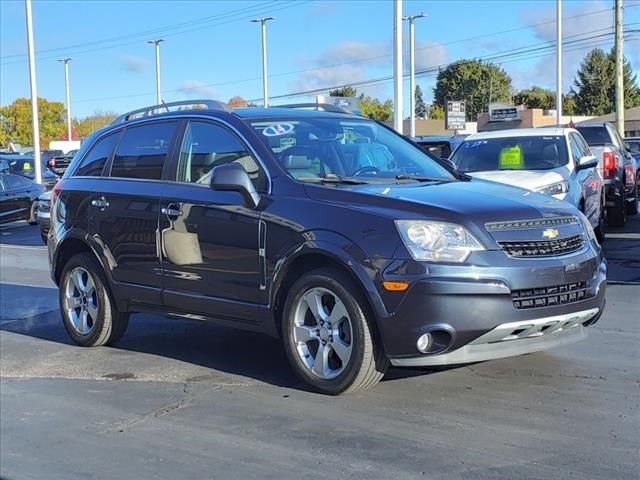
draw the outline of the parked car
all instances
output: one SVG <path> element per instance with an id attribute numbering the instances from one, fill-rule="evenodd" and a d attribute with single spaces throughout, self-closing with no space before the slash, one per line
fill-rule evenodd
<path id="1" fill-rule="evenodd" d="M 427 152 L 439 158 L 449 158 L 459 145 L 463 142 L 467 135 L 430 135 L 428 136 L 420 136 L 413 139 L 415 143 L 416 143 Z"/>
<path id="2" fill-rule="evenodd" d="M 0 223 L 6 223 L 21 220 L 27 220 L 31 225 L 36 223 L 35 202 L 39 195 L 44 191 L 44 187 L 22 176 L 9 173 L 0 173 Z"/>
<path id="3" fill-rule="evenodd" d="M 589 145 L 592 152 L 600 161 L 599 169 L 604 180 L 608 223 L 613 226 L 624 226 L 627 214 L 632 215 L 638 213 L 638 187 L 635 180 L 637 167 L 635 161 L 627 151 L 622 140 L 613 126 L 606 122 L 581 122 L 576 125 L 576 129 L 580 132 Z"/>
<path id="4" fill-rule="evenodd" d="M 22 155 L 2 155 L 0 159 L 6 161 L 9 166 L 9 171 L 12 173 L 23 176 L 31 180 L 35 180 L 35 170 L 33 157 Z M 43 160 L 41 170 L 42 183 L 46 190 L 51 190 L 55 185 L 59 179 L 59 177 L 49 170 Z"/>
<path id="5" fill-rule="evenodd" d="M 48 163 L 48 168 L 55 174 L 60 176 L 65 172 L 73 157 L 77 152 L 79 150 L 72 150 L 64 154 L 60 155 L 49 158 Z"/>
<path id="6" fill-rule="evenodd" d="M 603 181 L 597 169 L 598 161 L 578 131 L 568 128 L 545 127 L 541 128 L 516 129 L 479 133 L 467 137 L 451 158 L 457 169 L 475 177 L 521 187 L 567 201 L 582 211 L 589 220 L 600 242 L 604 240 L 604 230 L 605 202 Z"/>
<path id="7" fill-rule="evenodd" d="M 640 184 L 640 137 L 629 137 L 625 139 L 625 143 L 628 151 L 631 155 L 636 161 L 636 165 L 637 169 L 636 174 L 637 184 Z"/>
<path id="8" fill-rule="evenodd" d="M 50 149 L 48 150 L 41 150 L 40 152 L 40 156 L 43 163 L 49 168 L 49 161 L 53 158 L 61 156 L 64 156 L 64 152 L 63 150 L 55 149 Z M 33 151 L 29 156 L 33 157 Z"/>
<path id="9" fill-rule="evenodd" d="M 39 227 L 42 240 L 45 245 L 47 244 L 47 239 L 50 226 L 50 209 L 51 191 L 46 191 L 39 196 L 37 200 L 36 215 L 37 223 Z"/>
<path id="10" fill-rule="evenodd" d="M 125 114 L 87 140 L 52 193 L 51 227 L 48 238 L 52 278 L 59 286 L 62 321 L 72 340 L 83 347 L 115 343 L 125 332 L 130 313 L 150 310 L 181 318 L 206 320 L 281 337 L 292 369 L 314 389 L 329 395 L 369 388 L 382 377 L 389 363 L 401 367 L 445 365 L 480 361 L 537 351 L 583 338 L 603 312 L 606 283 L 606 263 L 589 220 L 572 205 L 531 191 L 471 177 L 456 171 L 381 123 L 350 114 L 290 108 L 242 108 L 231 111 L 223 103 L 208 101 L 166 103 Z"/>

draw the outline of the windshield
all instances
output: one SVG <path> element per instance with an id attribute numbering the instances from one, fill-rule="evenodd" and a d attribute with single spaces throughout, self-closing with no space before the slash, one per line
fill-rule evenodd
<path id="1" fill-rule="evenodd" d="M 475 140 L 467 140 L 456 150 L 451 158 L 459 171 L 466 172 L 492 171 L 499 170 L 546 170 L 560 167 L 568 164 L 568 157 L 565 139 L 561 136 L 545 136 L 535 137 L 518 137 L 494 138 Z"/>
<path id="2" fill-rule="evenodd" d="M 343 179 L 346 177 L 360 181 L 369 182 L 395 180 L 399 177 L 403 180 L 411 180 L 411 177 L 451 181 L 455 179 L 451 173 L 422 151 L 393 132 L 371 121 L 347 118 L 323 117 L 308 117 L 249 121 L 250 125 L 288 174 L 300 181 L 311 182 L 331 178 Z"/>

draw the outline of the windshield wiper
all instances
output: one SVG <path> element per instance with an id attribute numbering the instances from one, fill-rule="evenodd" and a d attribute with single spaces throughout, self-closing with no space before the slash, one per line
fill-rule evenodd
<path id="1" fill-rule="evenodd" d="M 453 181 L 452 179 L 428 177 L 411 175 L 407 174 L 400 174 L 395 177 L 396 180 L 413 180 L 421 182 L 449 182 Z"/>
<path id="2" fill-rule="evenodd" d="M 299 177 L 297 180 L 305 182 L 332 183 L 337 183 L 357 185 L 364 184 L 368 183 L 368 182 L 349 177 L 340 176 L 335 174 L 328 174 L 323 177 Z"/>

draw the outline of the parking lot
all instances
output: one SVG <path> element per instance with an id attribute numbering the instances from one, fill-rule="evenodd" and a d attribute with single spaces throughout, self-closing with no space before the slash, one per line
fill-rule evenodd
<path id="1" fill-rule="evenodd" d="M 71 345 L 58 313 L 56 288 L 49 278 L 46 252 L 36 227 L 19 224 L 0 227 L 0 398 L 1 478 L 334 478 L 477 478 L 506 479 L 523 478 L 630 479 L 639 477 L 640 411 L 640 216 L 631 217 L 624 229 L 609 229 L 605 250 L 610 265 L 606 312 L 585 341 L 551 351 L 457 368 L 428 370 L 390 370 L 384 381 L 370 391 L 339 397 L 321 396 L 304 390 L 291 373 L 278 340 L 195 321 L 177 321 L 149 315 L 134 315 L 126 336 L 113 348 L 84 349 Z"/>

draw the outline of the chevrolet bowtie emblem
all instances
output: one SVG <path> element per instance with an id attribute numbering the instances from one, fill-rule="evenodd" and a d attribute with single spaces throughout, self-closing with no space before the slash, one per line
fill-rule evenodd
<path id="1" fill-rule="evenodd" d="M 543 237 L 548 239 L 552 239 L 556 238 L 559 234 L 559 231 L 556 229 L 551 228 L 544 230 L 542 234 Z"/>

